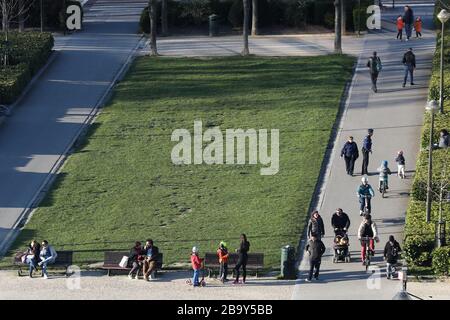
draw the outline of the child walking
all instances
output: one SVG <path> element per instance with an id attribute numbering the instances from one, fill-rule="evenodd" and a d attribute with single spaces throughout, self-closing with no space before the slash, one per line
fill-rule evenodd
<path id="1" fill-rule="evenodd" d="M 421 30 L 422 32 L 422 21 L 420 15 L 415 21 L 414 26 L 416 33 L 416 38 L 422 37 Z"/>
<path id="2" fill-rule="evenodd" d="M 379 186 L 378 190 L 381 192 L 382 185 L 383 181 L 385 184 L 385 188 L 387 191 L 388 187 L 388 175 L 392 174 L 391 173 L 391 171 L 388 166 L 388 161 L 384 160 L 383 160 L 380 167 L 376 170 L 379 172 Z"/>
<path id="3" fill-rule="evenodd" d="M 398 170 L 398 174 L 397 174 L 399 178 L 404 179 L 405 177 L 405 160 L 402 149 L 400 152 L 399 150 L 397 156 L 395 159 L 396 163 L 397 161 Z"/>
<path id="4" fill-rule="evenodd" d="M 200 270 L 202 266 L 203 262 L 204 259 L 200 258 L 198 254 L 199 252 L 198 248 L 194 246 L 192 249 L 191 260 L 191 262 L 193 270 L 193 275 L 192 284 L 195 288 L 196 287 L 200 285 L 199 280 Z"/>
<path id="5" fill-rule="evenodd" d="M 397 35 L 397 39 L 403 40 L 402 39 L 402 37 L 404 25 L 403 17 L 400 15 L 399 15 L 396 22 L 398 32 Z"/>
<path id="6" fill-rule="evenodd" d="M 221 241 L 218 248 L 217 253 L 219 260 L 220 267 L 219 276 L 222 283 L 226 282 L 227 281 L 228 265 L 228 259 L 229 255 L 226 243 L 223 241 Z"/>

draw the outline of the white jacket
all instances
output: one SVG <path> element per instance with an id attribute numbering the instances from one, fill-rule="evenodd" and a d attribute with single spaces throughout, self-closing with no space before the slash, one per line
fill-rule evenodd
<path id="1" fill-rule="evenodd" d="M 373 233 L 373 238 L 377 238 L 378 237 L 378 233 L 376 223 L 373 221 L 372 220 L 371 226 Z M 363 234 L 365 224 L 364 221 L 360 224 L 358 231 L 358 239 L 361 239 L 362 237 L 362 232 Z"/>

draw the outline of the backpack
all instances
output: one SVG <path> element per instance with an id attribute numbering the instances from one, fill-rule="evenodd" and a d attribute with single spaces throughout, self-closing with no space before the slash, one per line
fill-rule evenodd
<path id="1" fill-rule="evenodd" d="M 382 65 L 381 61 L 379 57 L 376 57 L 378 58 L 374 61 L 376 62 L 375 67 L 378 73 L 379 72 L 382 70 Z"/>

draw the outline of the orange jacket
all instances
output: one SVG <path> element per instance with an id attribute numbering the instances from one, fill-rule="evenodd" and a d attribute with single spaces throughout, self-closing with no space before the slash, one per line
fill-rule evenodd
<path id="1" fill-rule="evenodd" d="M 396 22 L 397 28 L 398 30 L 402 30 L 404 26 L 403 18 L 402 17 L 398 17 L 397 20 L 397 24 Z"/>
<path id="2" fill-rule="evenodd" d="M 414 24 L 414 27 L 417 32 L 421 32 L 422 30 L 422 21 L 420 20 L 416 20 Z"/>
<path id="3" fill-rule="evenodd" d="M 219 263 L 227 263 L 228 261 L 229 256 L 228 251 L 223 250 L 219 248 L 217 251 L 217 254 L 219 258 Z"/>

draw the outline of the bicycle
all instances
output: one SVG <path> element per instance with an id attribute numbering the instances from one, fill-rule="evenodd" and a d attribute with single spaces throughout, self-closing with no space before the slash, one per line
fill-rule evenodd
<path id="1" fill-rule="evenodd" d="M 360 211 L 360 216 L 366 215 L 371 213 L 371 209 L 369 204 L 371 197 L 370 195 L 366 195 L 362 196 L 361 195 L 359 196 L 360 198 L 364 197 L 364 209 L 361 213 Z"/>
<path id="2" fill-rule="evenodd" d="M 367 271 L 370 265 L 371 261 L 371 257 L 373 254 L 372 250 L 370 248 L 370 242 L 375 240 L 371 237 L 363 237 L 362 236 L 361 241 L 364 246 L 364 256 L 363 265 L 365 266 L 365 270 Z"/>

